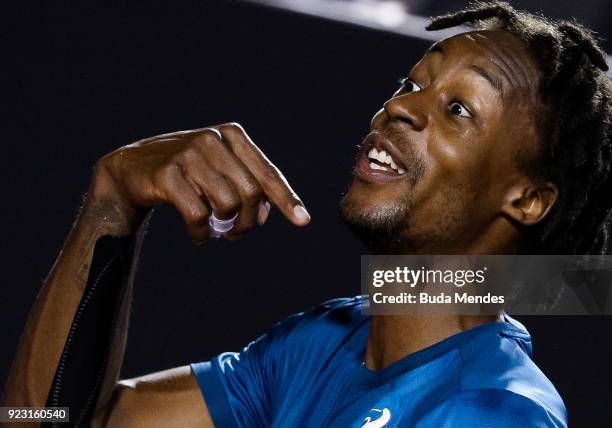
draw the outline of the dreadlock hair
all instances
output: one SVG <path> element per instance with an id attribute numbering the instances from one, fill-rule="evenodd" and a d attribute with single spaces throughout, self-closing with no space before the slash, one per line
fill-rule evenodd
<path id="1" fill-rule="evenodd" d="M 425 29 L 432 31 L 468 24 L 477 30 L 505 30 L 518 37 L 525 42 L 540 70 L 539 95 L 543 109 L 539 112 L 538 125 L 541 137 L 539 155 L 526 166 L 534 176 L 555 182 L 559 188 L 558 199 L 548 216 L 539 225 L 528 227 L 527 234 L 535 252 L 554 254 L 605 254 L 608 245 L 609 229 L 608 221 L 612 210 L 611 146 L 612 110 L 612 84 L 605 73 L 608 69 L 605 56 L 592 31 L 574 21 L 555 21 L 513 9 L 508 3 L 497 1 L 479 1 L 470 4 L 465 10 L 433 18 Z"/>

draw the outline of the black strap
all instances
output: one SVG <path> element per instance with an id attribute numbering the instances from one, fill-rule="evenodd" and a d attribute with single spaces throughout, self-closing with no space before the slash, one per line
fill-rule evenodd
<path id="1" fill-rule="evenodd" d="M 50 407 L 69 407 L 70 426 L 89 426 L 90 422 L 100 391 L 112 345 L 114 332 L 122 300 L 128 287 L 135 246 L 135 237 L 131 235 L 122 237 L 102 236 L 97 240 L 86 286 L 71 326 L 50 390 L 46 405 Z M 59 427 L 59 423 L 43 423 L 43 428 Z"/>

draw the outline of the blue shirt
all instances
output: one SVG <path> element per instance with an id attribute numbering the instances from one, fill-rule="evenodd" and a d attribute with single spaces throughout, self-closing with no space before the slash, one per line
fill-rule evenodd
<path id="1" fill-rule="evenodd" d="M 565 427 L 567 416 L 563 402 L 552 384 L 532 361 L 530 336 L 521 324 L 507 316 L 504 322 L 488 323 L 452 336 L 432 346 L 407 356 L 382 370 L 372 372 L 363 364 L 369 328 L 370 318 L 360 313 L 368 298 L 362 296 L 349 299 L 337 299 L 283 321 L 238 353 L 224 353 L 209 362 L 191 364 L 216 427 L 338 427 L 365 428 L 418 427 Z"/>

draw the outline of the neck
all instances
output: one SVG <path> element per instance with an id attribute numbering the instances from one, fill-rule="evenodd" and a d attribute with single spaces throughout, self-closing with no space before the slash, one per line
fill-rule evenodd
<path id="1" fill-rule="evenodd" d="M 524 238 L 518 226 L 504 217 L 499 217 L 475 230 L 470 229 L 462 234 L 454 233 L 433 239 L 432 236 L 437 236 L 435 232 L 424 232 L 417 234 L 417 237 L 406 237 L 400 241 L 396 241 L 380 243 L 381 247 L 375 249 L 377 254 L 396 254 L 415 255 L 419 254 L 430 255 L 446 255 L 450 254 L 461 255 L 501 255 L 518 254 L 524 252 L 525 248 Z"/>
<path id="2" fill-rule="evenodd" d="M 499 321 L 502 317 L 494 315 L 449 315 L 433 316 L 411 315 L 373 315 L 366 349 L 365 360 L 366 367 L 372 370 L 378 370 L 383 369 L 406 356 L 431 346 L 453 335 L 478 326 L 485 323 Z"/>
<path id="3" fill-rule="evenodd" d="M 372 370 L 379 370 L 385 368 L 406 356 L 431 346 L 449 337 L 482 324 L 502 320 L 500 315 L 451 315 L 373 315 L 368 340 L 365 357 L 365 366 Z M 507 221 L 501 218 L 490 224 L 474 238 L 457 240 L 452 244 L 448 242 L 439 242 L 437 246 L 430 241 L 417 248 L 402 248 L 395 253 L 406 254 L 454 254 L 469 255 L 502 254 L 515 254 L 521 252 L 521 242 L 520 235 L 516 227 Z"/>

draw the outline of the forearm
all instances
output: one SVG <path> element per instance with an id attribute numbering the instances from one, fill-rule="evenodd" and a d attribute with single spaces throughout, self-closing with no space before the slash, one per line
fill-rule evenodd
<path id="1" fill-rule="evenodd" d="M 221 219 L 236 218 L 231 230 L 224 232 L 226 238 L 233 239 L 266 222 L 272 202 L 294 225 L 305 226 L 311 220 L 301 201 L 282 174 L 252 141 L 241 126 L 231 123 L 213 127 L 161 135 L 120 148 L 99 160 L 89 197 L 33 307 L 13 365 L 5 391 L 4 405 L 20 406 L 71 406 L 70 415 L 71 423 L 88 422 L 91 417 L 103 424 L 107 417 L 113 417 L 113 409 L 140 407 L 146 409 L 150 394 L 135 394 L 143 399 L 131 400 L 134 394 L 121 392 L 117 385 L 126 337 L 134 268 L 138 253 L 136 232 L 141 229 L 145 215 L 152 207 L 167 203 L 176 207 L 184 220 L 189 234 L 194 242 L 203 242 L 212 236 L 209 218 L 213 213 Z M 212 426 L 209 417 L 203 418 L 201 394 L 187 367 L 181 377 L 184 385 L 190 392 L 190 402 L 204 426 Z M 177 404 L 166 412 L 168 418 L 175 417 Z"/>
<path id="2" fill-rule="evenodd" d="M 17 351 L 5 390 L 3 400 L 5 405 L 44 406 L 47 401 L 51 385 L 77 309 L 83 296 L 89 273 L 94 248 L 98 239 L 102 236 L 126 236 L 133 235 L 139 227 L 142 216 L 129 210 L 109 194 L 92 188 L 76 222 L 65 243 L 33 306 Z M 105 377 L 115 377 L 120 367 L 115 352 L 113 356 L 115 363 L 108 365 L 110 370 Z M 116 348 L 122 351 L 126 330 L 115 335 Z M 129 308 L 129 301 L 120 308 L 125 313 Z M 125 314 L 119 314 L 120 319 L 127 319 Z M 117 326 L 124 326 L 126 322 L 119 322 Z"/>

